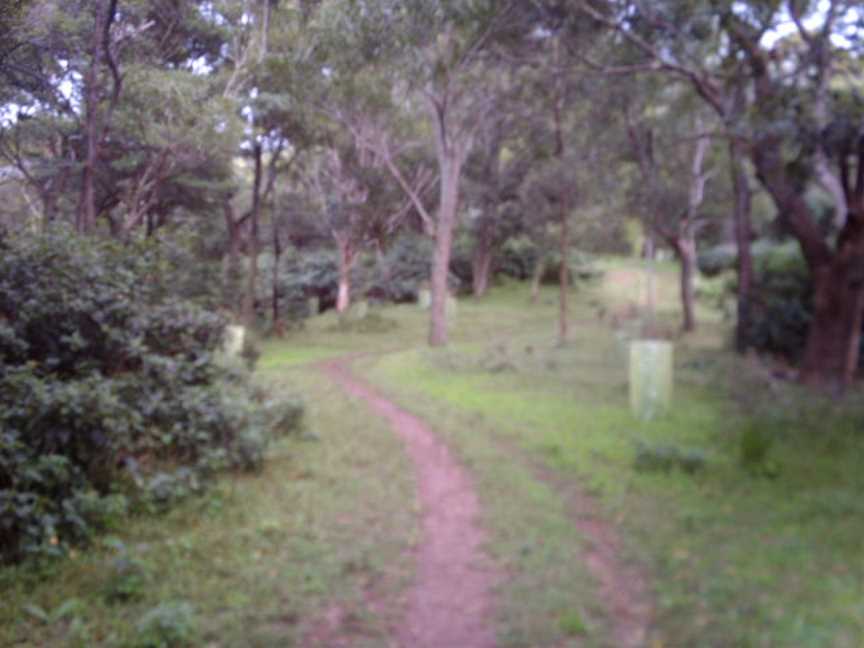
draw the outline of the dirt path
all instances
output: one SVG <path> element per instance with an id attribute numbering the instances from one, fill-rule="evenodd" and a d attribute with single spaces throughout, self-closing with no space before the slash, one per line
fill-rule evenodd
<path id="1" fill-rule="evenodd" d="M 622 560 L 621 539 L 614 525 L 602 517 L 594 500 L 577 484 L 546 467 L 533 463 L 533 471 L 537 479 L 549 484 L 563 495 L 568 505 L 568 512 L 574 525 L 586 541 L 581 553 L 581 558 L 598 584 L 600 598 L 608 613 L 612 623 L 611 629 L 616 648 L 640 648 L 647 646 L 655 612 L 647 576 L 639 567 Z"/>
<path id="2" fill-rule="evenodd" d="M 410 592 L 406 618 L 396 634 L 399 645 L 405 648 L 491 648 L 496 645 L 492 619 L 491 589 L 500 579 L 481 549 L 486 536 L 476 523 L 480 504 L 466 472 L 453 457 L 445 444 L 418 419 L 398 407 L 352 375 L 344 359 L 322 364 L 324 371 L 350 394 L 367 402 L 375 412 L 389 420 L 395 431 L 404 441 L 417 475 L 419 501 L 422 508 L 422 535 L 419 542 L 417 579 Z"/>

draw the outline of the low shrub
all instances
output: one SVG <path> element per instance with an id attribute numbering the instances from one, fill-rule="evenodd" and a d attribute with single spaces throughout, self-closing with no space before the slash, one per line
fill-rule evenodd
<path id="1" fill-rule="evenodd" d="M 172 601 L 162 603 L 146 612 L 136 625 L 136 635 L 130 646 L 134 648 L 175 648 L 194 645 L 198 636 L 197 622 L 194 609 L 191 604 L 185 601 Z"/>
<path id="2" fill-rule="evenodd" d="M 169 295 L 170 275 L 155 249 L 126 247 L 113 242 L 77 238 L 61 229 L 42 235 L 0 240 L 0 562 L 16 561 L 28 555 L 57 554 L 70 544 L 87 540 L 93 531 L 112 525 L 129 505 L 160 509 L 201 488 L 215 471 L 227 468 L 254 468 L 261 464 L 262 451 L 250 452 L 250 429 L 260 429 L 261 447 L 270 434 L 265 417 L 259 412 L 243 370 L 216 363 L 226 323 L 221 316 Z"/>
<path id="3" fill-rule="evenodd" d="M 754 475 L 772 478 L 779 474 L 779 466 L 771 457 L 771 452 L 777 439 L 777 431 L 775 427 L 758 421 L 751 421 L 741 430 L 739 440 L 739 462 L 742 468 Z"/>
<path id="4" fill-rule="evenodd" d="M 749 346 L 758 350 L 778 355 L 794 362 L 799 360 L 804 348 L 810 321 L 812 317 L 812 286 L 806 263 L 797 245 L 791 243 L 764 250 L 756 257 L 754 265 L 755 285 L 752 297 L 751 314 L 751 324 L 746 334 L 746 340 Z"/>
<path id="5" fill-rule="evenodd" d="M 693 474 L 704 469 L 707 464 L 707 454 L 699 448 L 687 448 L 669 444 L 654 444 L 638 443 L 632 468 L 638 472 L 669 472 L 676 469 L 688 474 Z"/>

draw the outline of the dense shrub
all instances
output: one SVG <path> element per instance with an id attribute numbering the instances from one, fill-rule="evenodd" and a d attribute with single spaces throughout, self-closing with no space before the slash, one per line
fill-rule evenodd
<path id="1" fill-rule="evenodd" d="M 264 408 L 256 407 L 244 373 L 217 362 L 226 320 L 191 303 L 168 297 L 172 277 L 158 249 L 76 238 L 64 230 L 42 235 L 0 240 L 0 561 L 14 560 L 31 553 L 56 553 L 69 543 L 86 539 L 93 529 L 121 516 L 130 503 L 173 500 L 177 492 L 197 491 L 214 471 L 228 467 L 253 468 L 261 461 L 261 448 L 271 432 Z"/>
<path id="2" fill-rule="evenodd" d="M 786 244 L 760 253 L 754 263 L 755 285 L 752 307 L 751 324 L 747 333 L 747 343 L 755 349 L 780 355 L 792 361 L 798 360 L 804 348 L 809 325 L 812 315 L 812 287 L 805 261 L 796 244 Z"/>
<path id="3" fill-rule="evenodd" d="M 737 248 L 735 244 L 725 243 L 698 251 L 697 264 L 701 273 L 706 276 L 713 277 L 725 272 L 735 270 L 737 261 Z M 793 260 L 801 256 L 797 251 L 797 244 L 792 242 L 782 243 L 768 239 L 761 239 L 754 242 L 751 246 L 751 253 L 755 265 L 762 263 L 772 263 L 780 259 Z"/>
<path id="4" fill-rule="evenodd" d="M 281 315 L 287 322 L 298 322 L 313 314 L 310 309 L 309 303 L 310 298 L 315 298 L 322 309 L 332 308 L 336 302 L 338 286 L 338 260 L 334 251 L 313 249 L 303 251 L 295 250 L 282 257 L 277 273 Z M 273 275 L 272 270 L 273 256 L 264 254 L 260 260 L 260 266 L 258 296 L 259 303 L 267 306 L 271 305 Z M 359 282 L 360 278 L 355 271 L 353 278 Z"/>
<path id="5" fill-rule="evenodd" d="M 531 278 L 537 261 L 538 253 L 538 248 L 533 242 L 526 238 L 515 238 L 507 241 L 503 246 L 496 270 L 498 274 L 518 280 L 527 280 Z"/>
<path id="6" fill-rule="evenodd" d="M 370 270 L 367 282 L 366 295 L 375 300 L 403 303 L 416 301 L 420 290 L 427 287 L 430 279 L 433 255 L 433 242 L 429 238 L 416 235 L 406 235 L 397 239 L 375 263 Z M 468 286 L 451 270 L 448 280 L 450 290 L 456 292 Z"/>
<path id="7" fill-rule="evenodd" d="M 371 274 L 368 295 L 375 299 L 397 303 L 414 302 L 421 287 L 428 283 L 431 273 L 432 251 L 432 241 L 424 237 L 406 235 L 397 239 L 376 264 Z"/>

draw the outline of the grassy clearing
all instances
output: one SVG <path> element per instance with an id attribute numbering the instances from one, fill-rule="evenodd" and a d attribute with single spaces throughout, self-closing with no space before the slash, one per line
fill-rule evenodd
<path id="1" fill-rule="evenodd" d="M 381 646 L 399 612 L 398 595 L 413 571 L 408 547 L 414 542 L 417 524 L 411 474 L 400 445 L 385 424 L 372 417 L 357 416 L 359 405 L 346 399 L 323 378 L 312 371 L 290 373 L 291 391 L 301 390 L 311 403 L 305 438 L 281 441 L 261 474 L 223 479 L 216 490 L 206 497 L 192 500 L 162 517 L 138 519 L 91 549 L 37 571 L 31 567 L 3 572 L 0 612 L 0 646 L 140 646 L 145 638 L 139 622 L 149 609 L 168 603 L 165 625 L 190 630 L 189 645 L 226 646 L 303 646 L 303 637 L 314 631 L 326 606 L 337 606 L 350 624 L 357 646 Z M 286 372 L 271 365 L 264 377 L 279 389 Z M 179 602 L 190 603 L 194 614 L 187 619 Z M 379 602 L 370 611 L 369 598 Z"/>
<path id="2" fill-rule="evenodd" d="M 863 407 L 822 403 L 788 385 L 768 388 L 757 366 L 722 350 L 726 326 L 717 314 L 703 310 L 700 334 L 677 340 L 675 410 L 666 418 L 648 423 L 634 421 L 627 408 L 626 344 L 636 325 L 625 316 L 640 301 L 638 265 L 609 262 L 604 282 L 575 292 L 573 339 L 564 349 L 555 346 L 555 292 L 545 291 L 537 307 L 529 306 L 527 286 L 507 284 L 483 300 L 461 300 L 448 351 L 425 351 L 427 313 L 409 305 L 378 311 L 387 324 L 366 329 L 341 325 L 334 315 L 322 315 L 283 341 L 267 341 L 260 364 L 265 381 L 291 380 L 311 401 L 309 438 L 283 441 L 262 475 L 227 479 L 211 497 L 192 501 L 163 518 L 138 520 L 116 535 L 146 567 L 147 578 L 139 599 L 108 605 L 104 597 L 117 548 L 102 547 L 41 571 L 6 571 L 0 583 L 0 645 L 134 645 L 139 618 L 161 601 L 189 601 L 195 608 L 197 644 L 221 646 L 298 646 L 328 605 L 335 604 L 349 621 L 354 645 L 382 646 L 401 609 L 401 591 L 412 573 L 409 545 L 417 538 L 411 474 L 400 445 L 385 424 L 345 398 L 305 362 L 359 353 L 358 368 L 407 408 L 426 418 L 446 437 L 474 476 L 490 535 L 490 550 L 510 576 L 498 591 L 498 635 L 505 646 L 609 646 L 609 623 L 577 554 L 582 541 L 568 519 L 563 494 L 536 479 L 529 465 L 541 461 L 594 495 L 624 536 L 625 559 L 641 563 L 653 577 L 658 613 L 653 639 L 655 646 L 735 646 L 858 647 L 864 632 L 864 444 L 860 430 Z M 659 321 L 670 330 L 676 325 L 674 267 L 658 268 Z M 692 455 L 700 459 L 692 475 L 667 458 Z"/>
<path id="3" fill-rule="evenodd" d="M 514 439 L 530 454 L 580 481 L 625 532 L 627 557 L 646 565 L 654 577 L 658 606 L 656 639 L 669 646 L 859 646 L 864 632 L 864 486 L 864 442 L 859 431 L 860 409 L 849 403 L 841 413 L 788 385 L 769 391 L 754 368 L 721 352 L 718 337 L 704 334 L 679 343 L 675 412 L 661 420 L 639 424 L 628 414 L 624 346 L 621 335 L 583 318 L 571 346 L 556 349 L 550 336 L 528 326 L 517 336 L 500 336 L 495 327 L 484 330 L 485 343 L 464 342 L 444 351 L 412 351 L 363 361 L 366 374 L 407 407 L 436 422 L 480 478 L 480 492 L 494 536 L 494 553 L 510 567 L 514 581 L 502 591 L 502 635 L 512 645 L 545 645 L 552 642 L 557 597 L 568 600 L 588 618 L 589 634 L 604 642 L 603 620 L 592 615 L 591 597 L 583 588 L 584 574 L 573 582 L 543 580 L 566 562 L 561 552 L 550 551 L 534 565 L 507 538 L 515 531 L 563 547 L 571 542 L 557 524 L 561 509 L 554 493 L 542 492 L 531 479 L 519 480 L 516 468 L 494 448 Z M 675 467 L 641 471 L 633 469 L 640 445 L 650 453 L 696 456 L 705 465 L 692 475 Z M 534 506 L 546 508 L 547 518 L 528 522 L 527 493 L 542 493 Z M 750 466 L 741 466 L 742 447 L 758 456 Z M 513 299 L 510 312 L 524 321 L 521 302 Z M 606 285 L 584 299 L 602 299 Z M 497 304 L 500 310 L 513 295 L 504 295 Z"/>

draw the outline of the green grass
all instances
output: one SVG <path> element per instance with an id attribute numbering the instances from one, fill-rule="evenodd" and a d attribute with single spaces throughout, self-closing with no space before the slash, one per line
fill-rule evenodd
<path id="1" fill-rule="evenodd" d="M 301 390 L 311 403 L 305 437 L 281 441 L 261 474 L 224 478 L 211 495 L 190 501 L 162 517 L 135 519 L 115 536 L 145 568 L 137 599 L 109 603 L 104 595 L 117 553 L 103 537 L 95 547 L 75 553 L 71 559 L 35 570 L 33 566 L 3 572 L 0 611 L 0 646 L 134 646 L 137 621 L 151 608 L 166 601 L 187 601 L 195 611 L 197 634 L 193 645 L 228 646 L 298 646 L 327 606 L 338 606 L 351 621 L 356 646 L 379 646 L 399 608 L 398 596 L 412 573 L 410 546 L 415 540 L 417 523 L 413 490 L 413 479 L 400 445 L 383 421 L 356 415 L 364 406 L 351 402 L 315 372 L 293 372 L 289 391 Z M 50 614 L 65 604 L 72 609 L 67 615 L 46 621 L 38 619 L 40 609 Z M 270 369 L 268 380 L 279 384 L 286 372 Z M 379 601 L 380 609 L 369 610 L 369 597 Z"/>
<path id="2" fill-rule="evenodd" d="M 368 375 L 404 405 L 434 420 L 480 473 L 503 470 L 477 458 L 477 446 L 495 447 L 514 440 L 528 453 L 569 475 L 600 500 L 608 517 L 618 523 L 625 537 L 626 557 L 644 564 L 654 579 L 658 609 L 656 639 L 669 646 L 859 646 L 864 633 L 864 502 L 864 447 L 854 406 L 838 414 L 793 387 L 781 388 L 784 406 L 798 405 L 779 423 L 764 418 L 776 411 L 757 397 L 780 399 L 751 377 L 746 363 L 735 361 L 706 338 L 692 338 L 680 347 L 674 412 L 662 420 L 637 423 L 628 412 L 624 353 L 615 335 L 595 325 L 581 327 L 570 346 L 558 350 L 547 336 L 528 331 L 508 341 L 453 346 L 446 351 L 411 351 L 364 362 Z M 672 448 L 705 457 L 706 467 L 692 475 L 682 471 L 638 472 L 632 468 L 639 443 Z M 746 471 L 739 463 L 741 429 L 747 425 L 765 428 L 778 437 L 769 448 L 772 471 Z M 504 592 L 505 610 L 522 605 L 544 615 L 552 608 L 547 589 L 528 595 L 518 590 L 524 563 Z M 494 485 L 480 486 L 485 505 L 498 517 L 496 500 L 515 499 L 512 494 L 495 493 Z M 763 418 L 745 419 L 734 395 L 744 391 L 744 406 L 764 410 Z M 561 585 L 579 605 L 588 605 L 583 594 Z M 535 528 L 545 537 L 561 537 L 551 526 Z"/>
<path id="3" fill-rule="evenodd" d="M 461 299 L 447 350 L 426 350 L 427 313 L 411 305 L 382 309 L 376 326 L 344 326 L 332 313 L 311 319 L 303 330 L 264 343 L 259 375 L 277 388 L 303 392 L 311 405 L 306 437 L 282 441 L 261 475 L 224 478 L 212 496 L 190 501 L 162 518 L 136 518 L 117 536 L 145 567 L 140 599 L 111 604 L 104 599 L 116 550 L 103 540 L 63 562 L 0 571 L 0 646 L 131 646 L 139 618 L 159 603 L 188 600 L 195 610 L 197 646 L 297 646 L 327 610 L 336 605 L 350 621 L 353 646 L 381 646 L 400 617 L 413 566 L 410 548 L 417 539 L 417 511 L 410 468 L 401 445 L 384 422 L 346 398 L 308 363 L 346 355 L 357 356 L 356 368 L 446 438 L 473 477 L 483 509 L 481 522 L 489 533 L 488 550 L 507 576 L 496 588 L 496 628 L 502 646 L 612 646 L 612 623 L 578 554 L 584 542 L 572 522 L 562 479 L 593 495 L 623 536 L 622 559 L 640 564 L 650 577 L 657 610 L 652 646 L 859 647 L 864 633 L 864 442 L 861 432 L 862 406 L 821 402 L 795 386 L 769 385 L 751 360 L 736 358 L 723 348 L 729 328 L 720 315 L 700 306 L 701 331 L 676 340 L 676 389 L 672 414 L 652 422 L 637 422 L 627 410 L 627 342 L 638 326 L 629 313 L 641 303 L 641 267 L 633 262 L 604 261 L 605 280 L 573 291 L 571 343 L 557 346 L 555 290 L 545 289 L 537 306 L 529 305 L 527 286 L 507 283 L 482 300 Z M 659 264 L 657 316 L 663 330 L 673 333 L 678 320 L 674 266 Z M 705 464 L 691 474 L 664 463 L 666 457 L 697 456 Z M 557 484 L 538 478 L 538 465 L 556 474 Z M 663 460 L 645 463 L 635 466 L 638 453 Z"/>

